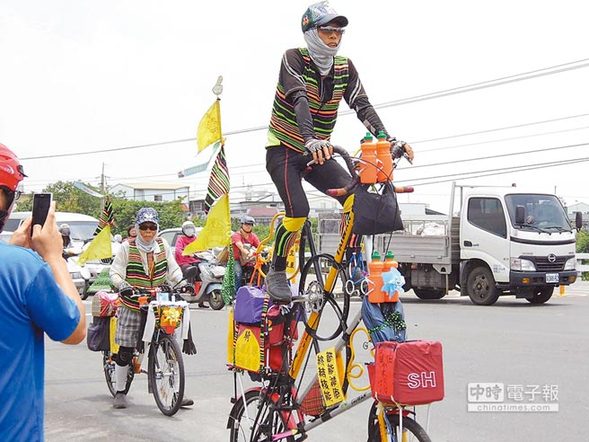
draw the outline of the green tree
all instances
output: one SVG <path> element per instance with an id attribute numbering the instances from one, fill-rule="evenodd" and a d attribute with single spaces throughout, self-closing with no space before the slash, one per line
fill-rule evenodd
<path id="1" fill-rule="evenodd" d="M 90 195 L 80 190 L 74 186 L 73 182 L 59 181 L 49 185 L 42 190 L 46 192 L 52 193 L 52 198 L 56 203 L 56 211 L 79 213 L 96 217 L 100 214 L 102 201 L 101 199 Z M 31 211 L 32 207 L 33 193 L 22 195 L 17 204 L 17 211 Z M 92 186 L 85 184 L 89 187 Z"/>
<path id="2" fill-rule="evenodd" d="M 589 233 L 588 231 L 583 229 L 583 230 L 579 231 L 577 235 L 576 244 L 576 252 L 579 253 L 589 253 Z"/>
<path id="3" fill-rule="evenodd" d="M 65 212 L 71 212 L 85 214 L 98 218 L 101 210 L 102 199 L 90 195 L 82 191 L 74 186 L 73 182 L 59 181 L 49 185 L 43 191 L 53 193 L 53 199 L 56 203 L 56 211 Z M 87 187 L 92 187 L 86 183 Z"/>
<path id="4" fill-rule="evenodd" d="M 152 207 L 158 212 L 160 219 L 160 230 L 175 227 L 179 227 L 185 219 L 184 213 L 182 210 L 182 201 L 179 199 L 169 202 L 160 202 L 127 200 L 119 197 L 113 197 L 112 202 L 115 219 L 117 225 L 113 233 L 119 233 L 126 237 L 126 228 L 135 223 L 136 214 L 139 209 L 143 207 Z"/>

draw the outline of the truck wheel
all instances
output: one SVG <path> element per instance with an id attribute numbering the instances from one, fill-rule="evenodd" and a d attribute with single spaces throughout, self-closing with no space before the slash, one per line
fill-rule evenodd
<path id="1" fill-rule="evenodd" d="M 474 304 L 481 305 L 492 305 L 497 301 L 499 294 L 495 284 L 495 281 L 493 275 L 487 267 L 480 266 L 473 269 L 470 273 L 467 280 L 467 288 L 469 297 Z"/>
<path id="2" fill-rule="evenodd" d="M 413 288 L 413 290 L 416 296 L 421 299 L 426 300 L 435 300 L 443 298 L 445 296 L 445 292 L 441 290 L 433 289 L 423 289 Z"/>
<path id="3" fill-rule="evenodd" d="M 529 303 L 533 304 L 542 304 L 547 302 L 551 297 L 553 295 L 554 287 L 550 286 L 545 286 L 538 289 L 534 289 L 532 296 L 526 298 Z"/>

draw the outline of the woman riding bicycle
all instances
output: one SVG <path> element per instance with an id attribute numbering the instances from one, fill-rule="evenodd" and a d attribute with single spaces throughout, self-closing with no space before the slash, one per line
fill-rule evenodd
<path id="1" fill-rule="evenodd" d="M 332 157 L 333 149 L 329 141 L 336 122 L 338 107 L 343 97 L 369 131 L 376 136 L 379 131 L 384 131 L 391 144 L 396 159 L 405 154 L 413 160 L 413 151 L 409 145 L 390 136 L 368 99 L 356 70 L 350 59 L 337 54 L 348 19 L 338 14 L 325 1 L 310 5 L 303 16 L 301 25 L 307 47 L 287 50 L 283 56 L 268 134 L 266 161 L 266 166 L 285 206 L 286 215 L 277 230 L 272 265 L 266 279 L 269 294 L 276 302 L 290 302 L 291 294 L 285 271 L 288 253 L 309 213 L 309 204 L 301 182 L 311 155 L 317 166 L 304 175 L 305 180 L 323 193 L 330 188 L 344 187 L 350 180 L 349 174 Z M 351 200 L 346 204 L 347 196 L 335 197 L 344 206 L 344 210 L 351 210 Z"/>
<path id="2" fill-rule="evenodd" d="M 116 391 L 113 404 L 113 408 L 126 408 L 126 394 L 124 393 L 127 380 L 128 367 L 132 361 L 134 351 L 140 337 L 141 321 L 141 316 L 139 304 L 140 290 L 151 289 L 167 284 L 176 285 L 183 279 L 182 271 L 176 262 L 169 246 L 163 238 L 157 237 L 159 226 L 159 216 L 156 210 L 148 206 L 137 211 L 135 227 L 139 235 L 123 243 L 110 268 L 110 277 L 113 285 L 119 289 L 121 304 L 117 312 L 117 325 L 115 341 L 120 347 L 115 359 Z M 192 405 L 193 401 L 185 399 L 182 406 Z"/>

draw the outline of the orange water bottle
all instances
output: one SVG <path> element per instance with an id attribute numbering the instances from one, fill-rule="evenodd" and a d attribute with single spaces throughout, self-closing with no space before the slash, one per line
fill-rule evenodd
<path id="1" fill-rule="evenodd" d="M 389 271 L 393 268 L 398 268 L 398 262 L 394 259 L 394 255 L 392 251 L 388 251 L 385 256 L 385 259 L 383 265 L 383 274 Z M 385 297 L 384 302 L 397 302 L 399 298 L 399 293 L 396 289 L 393 295 L 385 292 L 384 297 Z"/>
<path id="2" fill-rule="evenodd" d="M 369 281 L 369 287 L 368 300 L 372 303 L 381 303 L 385 301 L 385 293 L 382 291 L 383 283 L 382 275 L 384 264 L 377 250 L 372 253 L 372 259 L 368 266 L 369 273 L 368 277 Z"/>
<path id="3" fill-rule="evenodd" d="M 391 251 L 387 251 L 386 255 L 385 256 L 383 269 L 383 273 L 387 272 L 392 268 L 398 268 L 398 263 L 394 258 L 394 253 Z"/>
<path id="4" fill-rule="evenodd" d="M 360 182 L 364 184 L 373 184 L 377 182 L 377 167 L 376 169 L 377 160 L 376 143 L 374 142 L 371 134 L 367 131 L 366 135 L 362 141 L 361 147 L 362 153 L 361 157 L 364 162 L 361 164 L 360 173 Z"/>
<path id="5" fill-rule="evenodd" d="M 391 143 L 386 139 L 386 135 L 384 131 L 380 131 L 377 136 L 378 140 L 376 144 L 377 154 L 377 158 L 379 163 L 379 167 L 377 177 L 378 182 L 392 181 L 393 165 L 392 157 L 391 152 Z"/>

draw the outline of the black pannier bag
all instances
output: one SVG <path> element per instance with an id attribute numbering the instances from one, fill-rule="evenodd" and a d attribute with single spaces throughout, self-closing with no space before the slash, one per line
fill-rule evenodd
<path id="1" fill-rule="evenodd" d="M 354 219 L 353 233 L 360 235 L 372 235 L 396 231 L 404 229 L 400 214 L 401 214 L 393 187 L 391 183 L 387 182 L 381 188 L 382 192 L 374 193 L 368 190 L 372 185 L 358 184 L 354 191 L 354 201 L 353 205 Z"/>
<path id="2" fill-rule="evenodd" d="M 110 341 L 109 337 L 110 329 L 110 323 L 111 317 L 94 317 L 92 324 L 89 325 L 87 333 L 87 346 L 92 351 L 108 351 L 110 348 Z"/>

